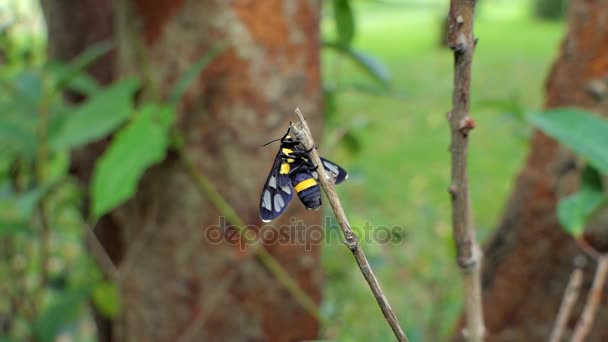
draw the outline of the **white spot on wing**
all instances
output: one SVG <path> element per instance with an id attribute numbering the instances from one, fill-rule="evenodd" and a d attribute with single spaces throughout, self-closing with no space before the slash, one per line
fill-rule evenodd
<path id="1" fill-rule="evenodd" d="M 276 189 L 277 184 L 276 183 L 276 178 L 275 176 L 271 176 L 269 180 L 268 185 L 272 188 Z"/>
<path id="2" fill-rule="evenodd" d="M 312 171 L 311 173 L 314 178 L 318 180 L 319 179 L 318 177 L 318 173 L 316 171 Z"/>
<path id="3" fill-rule="evenodd" d="M 271 197 L 270 191 L 266 189 L 264 193 L 263 199 L 262 206 L 263 207 L 269 210 L 272 210 L 272 206 Z"/>
<path id="4" fill-rule="evenodd" d="M 283 208 L 285 204 L 281 196 L 277 194 L 274 197 L 274 199 L 275 211 L 280 212 L 282 208 Z"/>
<path id="5" fill-rule="evenodd" d="M 291 191 L 289 186 L 288 185 L 285 185 L 281 186 L 281 189 L 287 194 L 291 194 Z"/>
<path id="6" fill-rule="evenodd" d="M 336 165 L 333 164 L 327 161 L 325 161 L 323 162 L 326 168 L 327 169 L 334 174 L 337 175 L 339 174 L 339 170 Z"/>

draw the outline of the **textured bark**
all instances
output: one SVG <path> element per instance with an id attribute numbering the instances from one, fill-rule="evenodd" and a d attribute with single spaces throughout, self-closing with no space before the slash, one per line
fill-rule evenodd
<path id="1" fill-rule="evenodd" d="M 574 258 L 582 253 L 572 238 L 565 234 L 559 226 L 556 216 L 556 206 L 559 199 L 576 190 L 581 164 L 574 155 L 540 132 L 535 132 L 532 141 L 531 151 L 525 166 L 519 176 L 504 217 L 497 231 L 487 246 L 483 280 L 484 291 L 483 296 L 488 341 L 540 341 L 548 338 L 573 266 Z M 602 1 L 574 0 L 569 13 L 569 30 L 562 44 L 560 54 L 554 65 L 547 82 L 546 108 L 575 106 L 590 109 L 604 115 L 608 114 L 607 100 L 608 50 L 608 2 Z M 569 337 L 580 313 L 596 267 L 596 262 L 588 259 L 581 295 L 568 322 L 565 336 Z M 608 306 L 604 296 L 588 341 L 608 341 Z M 586 237 L 593 243 L 603 239 L 597 233 Z M 603 222 L 604 231 L 608 221 Z"/>
<path id="2" fill-rule="evenodd" d="M 302 108 L 318 134 L 321 120 L 321 93 L 319 69 L 319 20 L 320 2 L 316 0 L 219 1 L 169 0 L 123 2 L 117 1 L 47 0 L 45 10 L 49 28 L 50 54 L 60 58 L 69 57 L 110 32 L 118 32 L 119 60 L 108 60 L 106 66 L 117 76 L 151 71 L 148 81 L 156 83 L 161 96 L 166 96 L 180 75 L 199 58 L 219 43 L 227 47 L 193 84 L 180 104 L 179 127 L 186 137 L 188 153 L 195 159 L 199 168 L 235 208 L 239 215 L 257 231 L 260 224 L 257 212 L 260 190 L 276 152 L 275 147 L 257 150 L 262 143 L 283 134 L 296 106 Z M 187 340 L 240 341 L 290 341 L 316 339 L 319 323 L 308 314 L 254 257 L 234 244 L 209 242 L 205 235 L 206 228 L 219 224 L 219 214 L 197 190 L 174 156 L 170 155 L 165 162 L 147 172 L 134 199 L 102 220 L 97 228 L 100 238 L 116 262 L 125 267 L 121 289 L 124 310 L 103 339 L 144 341 Z M 304 244 L 278 244 L 276 235 L 268 235 L 267 248 L 316 302 L 320 301 L 321 278 L 318 245 L 306 252 Z M 320 224 L 319 213 L 311 212 L 296 203 L 275 225 L 289 224 L 289 216 L 300 218 L 307 224 Z M 76 159 L 75 169 L 83 179 L 87 180 L 100 149 L 90 146 L 84 154 L 89 158 Z M 127 20 L 138 33 L 134 40 L 123 27 L 113 30 L 103 18 L 116 16 Z M 82 21 L 66 20 L 72 13 L 88 18 Z M 125 13 L 125 2 L 132 11 Z"/>

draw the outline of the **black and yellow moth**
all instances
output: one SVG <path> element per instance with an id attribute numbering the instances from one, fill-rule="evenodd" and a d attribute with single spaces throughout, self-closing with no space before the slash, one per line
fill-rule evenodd
<path id="1" fill-rule="evenodd" d="M 305 149 L 298 140 L 289 134 L 289 128 L 287 132 L 280 140 L 280 147 L 262 191 L 260 200 L 259 211 L 260 217 L 264 222 L 268 222 L 280 216 L 286 209 L 293 197 L 295 192 L 307 209 L 316 210 L 321 206 L 321 194 L 318 182 L 317 166 L 312 163 L 309 155 L 310 151 Z M 326 159 L 321 158 L 323 166 L 337 185 L 349 177 L 347 172 L 340 166 Z"/>

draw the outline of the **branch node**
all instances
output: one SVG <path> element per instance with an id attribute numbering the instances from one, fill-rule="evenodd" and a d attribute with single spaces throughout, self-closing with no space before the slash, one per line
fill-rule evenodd
<path id="1" fill-rule="evenodd" d="M 449 46 L 454 52 L 459 53 L 464 53 L 468 47 L 465 35 L 461 32 L 460 32 L 457 37 L 456 41 L 454 42 L 455 41 L 450 42 Z"/>
<path id="2" fill-rule="evenodd" d="M 456 20 L 457 24 L 461 25 L 465 22 L 464 21 L 463 17 L 459 15 L 460 16 L 457 16 Z"/>
<path id="3" fill-rule="evenodd" d="M 460 256 L 457 259 L 458 266 L 459 266 L 462 272 L 469 272 L 475 269 L 478 263 L 478 258 L 474 255 L 464 257 Z"/>
<path id="4" fill-rule="evenodd" d="M 468 115 L 467 115 L 460 121 L 459 126 L 459 131 L 466 137 L 473 128 L 475 128 L 475 121 Z"/>
<path id="5" fill-rule="evenodd" d="M 453 184 L 448 187 L 448 193 L 452 196 L 450 197 L 455 198 L 457 194 L 458 188 L 455 184 Z"/>

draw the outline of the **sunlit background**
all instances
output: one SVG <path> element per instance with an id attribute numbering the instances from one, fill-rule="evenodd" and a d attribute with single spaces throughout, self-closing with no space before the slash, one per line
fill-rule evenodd
<path id="1" fill-rule="evenodd" d="M 357 20 L 353 47 L 379 61 L 376 72 L 389 77 L 387 87 L 350 59 L 329 48 L 323 48 L 323 73 L 327 107 L 325 135 L 321 148 L 328 157 L 341 163 L 350 173 L 349 181 L 338 188 L 353 227 L 384 226 L 402 238 L 395 244 L 370 243 L 364 247 L 411 341 L 442 341 L 451 333 L 462 307 L 459 275 L 455 263 L 450 221 L 450 203 L 446 188 L 449 182 L 448 129 L 446 115 L 451 103 L 453 56 L 441 40 L 448 6 L 446 1 L 362 1 L 352 1 Z M 472 107 L 476 128 L 471 137 L 469 166 L 474 219 L 481 241 L 488 239 L 501 216 L 515 177 L 526 156 L 531 129 L 523 119 L 524 112 L 542 108 L 544 83 L 564 31 L 564 23 L 558 14 L 555 19 L 539 18 L 539 6 L 560 7 L 551 1 L 479 0 L 475 28 L 478 41 L 473 62 Z M 353 263 L 351 253 L 337 240 L 323 248 L 323 263 L 326 279 L 321 310 L 326 322 L 321 335 L 324 339 L 346 341 L 385 341 L 393 338 L 363 278 Z M 7 0 L 0 2 L 0 40 L 10 32 L 16 46 L 3 53 L 22 53 L 36 63 L 43 63 L 45 53 L 45 30 L 38 2 L 31 0 Z M 53 256 L 54 272 L 69 272 L 91 266 L 77 263 L 84 251 L 77 232 L 67 229 L 52 241 L 60 252 Z M 63 330 L 63 339 L 94 340 L 94 327 L 89 312 L 79 310 L 76 322 Z M 38 276 L 20 251 L 14 251 L 1 259 L 2 267 L 23 267 L 29 283 L 35 283 Z M 330 6 L 324 3 L 322 29 L 326 41 L 335 36 L 335 26 Z M 10 303 L 0 294 L 0 317 L 10 313 Z M 17 321 L 17 336 L 27 330 L 25 320 Z M 332 220 L 327 230 L 337 232 L 337 224 Z M 11 282 L 0 272 L 1 283 Z"/>

